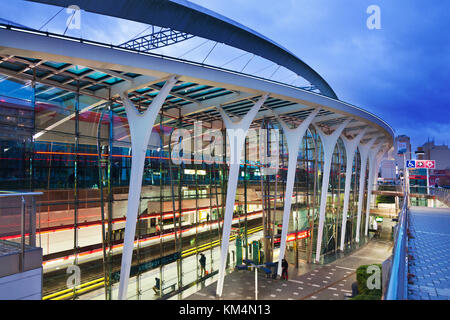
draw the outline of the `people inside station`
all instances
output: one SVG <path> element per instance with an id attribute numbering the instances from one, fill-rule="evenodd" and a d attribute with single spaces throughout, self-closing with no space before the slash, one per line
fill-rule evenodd
<path id="1" fill-rule="evenodd" d="M 282 273 L 281 278 L 284 280 L 288 280 L 288 263 L 285 258 L 284 260 L 283 258 L 282 263 Z"/>
<path id="2" fill-rule="evenodd" d="M 202 253 L 200 253 L 200 257 L 201 256 L 199 260 L 201 270 L 200 271 L 200 275 L 202 278 L 205 274 L 206 276 L 206 258 L 204 254 Z"/>
<path id="3" fill-rule="evenodd" d="M 160 290 L 160 279 L 156 277 L 155 278 L 155 287 L 154 285 L 153 289 L 155 293 L 155 294 L 159 294 Z"/>

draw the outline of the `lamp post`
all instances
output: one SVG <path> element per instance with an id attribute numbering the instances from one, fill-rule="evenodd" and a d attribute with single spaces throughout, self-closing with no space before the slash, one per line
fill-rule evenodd
<path id="1" fill-rule="evenodd" d="M 404 163 L 403 178 L 404 190 L 408 197 L 408 206 L 410 203 L 410 199 L 409 192 L 410 194 L 409 175 L 409 171 L 406 165 L 406 155 L 408 154 L 412 154 L 412 152 L 411 151 L 407 151 L 403 153 Z M 417 150 L 414 152 L 416 155 L 417 156 L 422 156 L 426 153 L 425 152 L 421 150 Z M 428 168 L 427 171 L 427 195 L 428 193 L 428 183 L 429 185 L 428 178 Z"/>
<path id="2" fill-rule="evenodd" d="M 430 194 L 429 189 L 429 170 L 430 170 L 427 166 L 426 171 L 426 190 L 427 190 L 426 194 L 428 195 Z M 421 147 L 418 147 L 420 148 L 416 151 L 415 152 L 416 156 L 424 156 L 425 154 L 425 153 Z M 420 160 L 424 159 L 422 158 L 418 159 Z"/>

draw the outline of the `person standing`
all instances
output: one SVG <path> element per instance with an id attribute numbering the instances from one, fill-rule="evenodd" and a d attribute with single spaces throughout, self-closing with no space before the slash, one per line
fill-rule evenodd
<path id="1" fill-rule="evenodd" d="M 285 280 L 288 280 L 288 262 L 283 257 L 282 262 L 282 273 L 281 278 Z"/>
<path id="2" fill-rule="evenodd" d="M 153 289 L 155 293 L 155 294 L 159 294 L 160 288 L 160 279 L 156 277 L 155 280 L 155 287 L 154 285 Z"/>
<path id="3" fill-rule="evenodd" d="M 201 269 L 201 275 L 199 276 L 203 277 L 205 275 L 206 271 L 206 258 L 204 254 L 202 253 L 200 253 L 200 257 L 201 256 L 199 260 Z"/>

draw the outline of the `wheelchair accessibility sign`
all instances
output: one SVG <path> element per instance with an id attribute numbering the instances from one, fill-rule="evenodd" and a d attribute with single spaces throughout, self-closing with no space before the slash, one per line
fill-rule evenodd
<path id="1" fill-rule="evenodd" d="M 406 163 L 406 167 L 409 168 L 415 168 L 416 166 L 415 160 L 407 160 Z"/>
<path id="2" fill-rule="evenodd" d="M 406 163 L 406 168 L 411 169 L 417 169 L 421 168 L 428 169 L 435 169 L 436 167 L 436 165 L 435 160 L 407 160 Z"/>

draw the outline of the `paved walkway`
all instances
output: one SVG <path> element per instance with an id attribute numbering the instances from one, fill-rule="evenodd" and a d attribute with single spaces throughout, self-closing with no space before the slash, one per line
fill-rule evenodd
<path id="1" fill-rule="evenodd" d="M 408 299 L 417 300 L 450 300 L 450 209 L 419 207 L 412 207 L 410 210 L 410 217 L 409 226 L 412 237 L 409 238 L 408 245 L 409 255 L 413 257 L 409 261 L 409 273 L 413 275 L 410 279 L 408 287 Z"/>
<path id="2" fill-rule="evenodd" d="M 289 271 L 289 281 L 268 279 L 261 273 L 259 273 L 258 280 L 258 300 L 344 300 L 346 295 L 351 294 L 351 285 L 356 279 L 356 268 L 364 264 L 380 263 L 390 256 L 392 249 L 392 242 L 384 240 L 373 240 L 363 247 L 346 257 L 335 261 L 327 265 L 304 264 L 301 268 L 297 269 L 290 266 Z M 251 300 L 255 299 L 255 279 L 254 272 L 248 271 L 235 271 L 225 277 L 222 299 L 227 300 Z M 186 298 L 188 300 L 215 300 L 216 283 L 213 283 Z"/>

